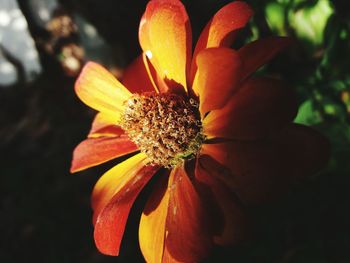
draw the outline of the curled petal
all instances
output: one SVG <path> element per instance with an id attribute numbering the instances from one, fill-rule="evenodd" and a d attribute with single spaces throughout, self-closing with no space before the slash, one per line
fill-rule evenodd
<path id="1" fill-rule="evenodd" d="M 278 80 L 270 78 L 252 78 L 247 80 L 239 90 L 229 101 L 224 108 L 210 112 L 203 122 L 204 132 L 208 137 L 220 137 L 236 139 L 248 140 L 265 137 L 286 125 L 294 119 L 297 110 L 295 97 L 293 91 L 285 86 L 285 84 Z"/>
<path id="2" fill-rule="evenodd" d="M 148 63 L 144 53 L 142 55 L 137 58 L 128 66 L 123 74 L 122 81 L 123 84 L 127 87 L 129 91 L 133 93 L 137 93 L 150 92 L 155 91 L 155 85 L 153 81 L 153 77 L 152 77 L 146 64 L 144 63 Z"/>
<path id="3" fill-rule="evenodd" d="M 169 175 L 162 174 L 159 179 L 159 180 L 155 186 L 154 190 L 147 202 L 142 214 L 139 229 L 139 242 L 142 253 L 147 262 L 153 263 L 161 263 L 163 258 L 164 244 L 166 232 L 166 219 L 168 211 L 169 195 L 169 191 L 167 191 Z"/>
<path id="4" fill-rule="evenodd" d="M 268 37 L 268 38 L 256 40 L 244 46 L 237 51 L 241 57 L 243 61 L 242 77 L 245 78 L 247 77 L 269 61 L 278 53 L 283 50 L 289 46 L 293 43 L 292 39 L 287 37 Z"/>
<path id="5" fill-rule="evenodd" d="M 141 20 L 139 30 L 139 38 L 142 49 L 150 60 L 160 77 L 163 78 L 171 89 L 183 88 L 187 90 L 186 76 L 191 58 L 191 49 L 192 43 L 191 28 L 188 16 L 184 7 L 180 1 L 174 0 L 153 0 L 148 3 L 146 10 Z"/>
<path id="6" fill-rule="evenodd" d="M 311 175 L 326 165 L 329 155 L 329 146 L 327 140 L 320 134 L 310 128 L 304 126 L 291 124 L 270 139 L 259 141 L 234 141 L 216 144 L 205 144 L 202 148 L 202 154 L 211 156 L 216 161 L 231 170 L 231 179 L 225 181 L 229 181 L 231 190 L 235 191 L 241 200 L 247 204 L 253 204 L 262 203 L 277 198 L 287 192 L 289 185 L 306 176 Z"/>
<path id="7" fill-rule="evenodd" d="M 229 47 L 232 43 L 238 30 L 242 28 L 246 25 L 253 13 L 252 9 L 245 2 L 239 1 L 235 1 L 228 4 L 219 10 L 208 23 L 205 28 L 202 32 L 196 45 L 194 53 L 194 59 L 201 50 L 206 48 L 215 47 L 219 47 L 224 46 Z M 194 77 L 197 67 L 195 63 L 192 63 L 191 74 L 193 80 L 193 76 Z"/>
<path id="8" fill-rule="evenodd" d="M 134 152 L 138 150 L 137 146 L 125 135 L 109 137 L 89 138 L 81 142 L 74 150 L 71 168 L 72 173 L 80 171 L 97 165 L 118 157 Z"/>
<path id="9" fill-rule="evenodd" d="M 123 103 L 130 97 L 131 93 L 110 73 L 104 68 L 98 64 L 93 62 L 90 62 L 85 65 L 76 82 L 75 86 L 75 90 L 79 98 L 86 104 L 92 108 L 96 110 L 104 113 L 109 115 L 113 118 L 119 119 L 120 114 L 123 110 Z"/>
<path id="10" fill-rule="evenodd" d="M 121 241 L 123 236 L 127 219 L 131 208 L 137 196 L 154 174 L 159 168 L 155 166 L 145 166 L 143 162 L 145 158 L 142 153 L 133 157 L 113 168 L 103 175 L 96 185 L 93 194 L 92 204 L 94 209 L 95 228 L 94 235 L 96 245 L 101 252 L 108 255 L 118 255 Z"/>
<path id="11" fill-rule="evenodd" d="M 179 166 L 173 169 L 170 175 L 168 191 L 169 191 L 169 200 L 168 213 L 166 223 L 167 236 L 166 237 L 166 247 L 172 257 L 181 262 L 197 262 L 207 256 L 210 251 L 212 244 L 211 238 L 207 222 L 208 215 L 200 198 L 188 176 L 182 166 Z"/>
<path id="12" fill-rule="evenodd" d="M 193 85 L 193 89 L 196 94 L 199 95 L 200 103 L 200 112 L 203 117 L 208 111 L 217 109 L 223 107 L 232 95 L 235 90 L 239 87 L 239 83 L 241 79 L 240 69 L 242 64 L 239 55 L 234 50 L 227 48 L 210 48 L 204 50 L 199 53 L 196 59 L 198 68 Z"/>

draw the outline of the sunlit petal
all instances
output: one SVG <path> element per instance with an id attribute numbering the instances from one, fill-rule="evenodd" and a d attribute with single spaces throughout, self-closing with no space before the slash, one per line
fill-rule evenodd
<path id="1" fill-rule="evenodd" d="M 97 113 L 92 123 L 90 131 L 88 135 L 89 138 L 108 137 L 122 136 L 124 133 L 123 129 L 119 126 L 115 124 L 117 124 L 119 120 L 118 120 L 113 116 L 99 112 L 100 113 Z"/>
<path id="2" fill-rule="evenodd" d="M 74 149 L 71 168 L 72 173 L 80 171 L 97 165 L 108 161 L 121 156 L 134 152 L 138 150 L 137 146 L 125 135 L 119 135 L 121 136 L 107 137 L 93 138 L 89 138 L 83 141 Z"/>
<path id="3" fill-rule="evenodd" d="M 96 245 L 101 252 L 108 255 L 118 255 L 121 241 L 123 236 L 127 219 L 131 208 L 137 196 L 154 174 L 159 168 L 155 166 L 144 166 L 145 157 L 141 154 L 133 157 L 113 168 L 103 175 L 95 187 L 93 194 L 92 201 L 94 211 L 95 225 L 94 236 Z"/>
<path id="4" fill-rule="evenodd" d="M 140 23 L 139 36 L 140 43 L 143 50 L 150 60 L 159 75 L 165 80 L 171 89 L 177 89 L 182 87 L 187 89 L 187 83 L 186 78 L 191 56 L 192 37 L 191 28 L 188 16 L 184 7 L 180 1 L 174 0 L 154 0 L 149 2 Z"/>
<path id="5" fill-rule="evenodd" d="M 123 103 L 130 97 L 131 93 L 110 73 L 106 69 L 94 62 L 88 62 L 84 67 L 79 77 L 76 82 L 75 86 L 75 90 L 79 98 L 86 104 L 92 108 L 96 110 L 104 113 L 110 115 L 118 120 L 120 114 L 123 110 Z"/>
<path id="6" fill-rule="evenodd" d="M 245 26 L 249 20 L 253 13 L 252 9 L 245 2 L 239 1 L 235 1 L 228 4 L 219 10 L 208 23 L 205 28 L 202 32 L 196 45 L 194 53 L 194 59 L 199 52 L 205 48 L 216 47 L 224 46 L 229 47 L 232 43 L 235 38 L 237 31 Z M 191 79 L 193 79 L 197 68 L 196 64 L 192 62 L 191 75 Z"/>
<path id="7" fill-rule="evenodd" d="M 122 189 L 127 182 L 136 174 L 138 170 L 145 166 L 146 155 L 142 153 L 139 153 L 118 164 L 101 176 L 94 187 L 91 198 L 92 206 L 94 213 L 94 222 L 101 209 L 108 203 L 115 193 Z"/>
<path id="8" fill-rule="evenodd" d="M 154 190 L 147 202 L 146 206 L 143 211 L 139 227 L 139 242 L 142 253 L 147 262 L 154 263 L 161 263 L 163 258 L 164 244 L 166 232 L 165 226 L 166 224 L 166 219 L 168 211 L 169 196 L 168 185 L 168 175 L 162 174 L 159 179 L 159 180 L 155 186 Z"/>
<path id="9" fill-rule="evenodd" d="M 242 64 L 239 55 L 234 50 L 227 48 L 211 48 L 201 51 L 197 56 L 196 61 L 198 68 L 193 85 L 193 91 L 199 96 L 200 104 L 200 112 L 203 117 L 208 111 L 217 109 L 223 107 L 230 98 L 234 92 L 239 87 L 239 83 L 241 79 L 241 68 Z"/>

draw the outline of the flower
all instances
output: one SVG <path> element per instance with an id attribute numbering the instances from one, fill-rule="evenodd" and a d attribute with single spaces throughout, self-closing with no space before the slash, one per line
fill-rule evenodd
<path id="1" fill-rule="evenodd" d="M 253 12 L 246 3 L 238 1 L 227 4 L 214 15 L 201 34 L 192 55 L 191 27 L 185 8 L 179 0 L 150 0 L 140 23 L 139 38 L 143 53 L 126 71 L 121 83 L 100 65 L 90 62 L 82 70 L 75 87 L 78 97 L 89 106 L 98 111 L 87 139 L 80 143 L 74 151 L 71 171 L 76 172 L 127 154 L 134 154 L 130 158 L 109 170 L 99 179 L 92 193 L 94 236 L 97 247 L 103 254 L 118 255 L 121 241 L 129 212 L 137 196 L 154 175 L 159 174 L 142 214 L 139 229 L 139 241 L 142 252 L 147 262 L 198 262 L 207 256 L 214 244 L 231 245 L 243 239 L 249 232 L 248 219 L 244 212 L 244 206 L 263 202 L 280 195 L 292 183 L 320 169 L 327 160 L 328 143 L 325 138 L 310 128 L 292 123 L 296 113 L 296 105 L 292 90 L 279 80 L 265 77 L 255 77 L 251 74 L 291 42 L 288 38 L 272 37 L 256 41 L 235 50 L 229 48 L 241 28 L 245 26 Z"/>

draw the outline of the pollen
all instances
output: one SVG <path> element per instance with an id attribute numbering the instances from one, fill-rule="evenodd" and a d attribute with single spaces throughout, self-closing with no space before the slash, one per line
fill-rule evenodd
<path id="1" fill-rule="evenodd" d="M 171 94 L 163 94 L 147 93 L 142 95 L 138 94 L 133 95 L 130 99 L 125 102 L 125 110 L 121 122 L 121 126 L 127 133 L 130 139 L 139 147 L 140 151 L 147 155 L 151 165 L 160 165 L 167 168 L 174 167 L 185 160 L 194 158 L 196 154 L 199 150 L 205 138 L 202 132 L 202 125 L 198 108 L 198 104 L 193 98 L 186 98 L 179 95 Z"/>

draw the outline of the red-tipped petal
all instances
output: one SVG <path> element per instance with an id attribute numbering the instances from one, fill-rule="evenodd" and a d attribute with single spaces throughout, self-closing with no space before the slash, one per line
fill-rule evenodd
<path id="1" fill-rule="evenodd" d="M 166 247 L 172 257 L 177 260 L 182 262 L 198 262 L 209 254 L 212 243 L 207 223 L 208 215 L 200 198 L 188 176 L 182 166 L 178 166 L 172 170 L 169 181 L 169 188 L 170 194 L 168 212 L 166 223 L 166 227 L 168 232 L 166 239 Z"/>
<path id="2" fill-rule="evenodd" d="M 139 38 L 141 47 L 155 68 L 160 77 L 164 78 L 171 89 L 177 89 L 183 87 L 186 91 L 187 87 L 186 75 L 189 68 L 189 64 L 191 59 L 192 37 L 191 28 L 188 16 L 184 7 L 180 1 L 174 0 L 153 0 L 148 3 L 145 12 L 141 20 L 139 30 Z"/>
<path id="3" fill-rule="evenodd" d="M 248 216 L 244 212 L 238 204 L 238 199 L 230 189 L 221 181 L 219 179 L 221 175 L 219 170 L 204 158 L 199 158 L 196 165 L 195 176 L 196 174 L 196 180 L 204 185 L 212 193 L 212 197 L 223 217 L 222 228 L 220 232 L 214 236 L 215 243 L 221 245 L 232 245 L 247 239 L 251 233 Z M 219 217 L 219 213 L 212 213 L 215 217 Z M 205 203 L 209 205 L 210 201 Z"/>
<path id="4" fill-rule="evenodd" d="M 236 139 L 248 140 L 265 137 L 286 125 L 294 119 L 297 110 L 295 98 L 293 91 L 280 81 L 272 78 L 252 78 L 247 80 L 239 90 L 222 109 L 211 111 L 203 121 L 204 133 L 209 137 L 220 137 Z"/>
<path id="5" fill-rule="evenodd" d="M 72 163 L 71 168 L 72 173 L 80 171 L 97 165 L 118 157 L 134 152 L 138 150 L 137 146 L 125 135 L 120 135 L 122 136 L 93 138 L 89 138 L 81 142 L 75 149 L 73 153 Z"/>
<path id="6" fill-rule="evenodd" d="M 123 84 L 127 87 L 130 92 L 135 93 L 151 92 L 155 91 L 155 89 L 153 79 L 150 73 L 145 64 L 147 62 L 144 56 L 144 54 L 142 54 L 131 63 L 126 69 L 123 74 L 122 81 Z"/>
<path id="7" fill-rule="evenodd" d="M 208 23 L 205 28 L 202 32 L 196 45 L 194 53 L 194 59 L 201 50 L 207 48 L 224 46 L 229 47 L 232 43 L 238 30 L 242 28 L 246 25 L 253 13 L 252 9 L 244 2 L 240 1 L 236 1 L 226 5 L 218 11 Z M 191 79 L 193 79 L 196 71 L 196 67 L 195 63 L 192 63 L 191 74 Z"/>
<path id="8" fill-rule="evenodd" d="M 269 61 L 278 53 L 286 48 L 292 44 L 293 42 L 291 38 L 283 37 L 268 37 L 268 38 L 256 40 L 244 46 L 238 50 L 239 55 L 241 56 L 243 63 L 242 77 L 246 78 L 247 77 Z"/>
<path id="9" fill-rule="evenodd" d="M 84 67 L 77 80 L 75 84 L 75 90 L 79 98 L 86 104 L 92 108 L 105 114 L 107 114 L 114 118 L 118 119 L 120 114 L 123 110 L 123 103 L 129 98 L 131 94 L 115 77 L 99 64 L 92 62 L 88 62 Z"/>
<path id="10" fill-rule="evenodd" d="M 108 255 L 118 255 L 121 242 L 124 232 L 127 219 L 131 208 L 137 196 L 154 174 L 159 168 L 155 166 L 146 166 L 140 161 L 133 160 L 134 166 L 129 168 L 127 171 L 114 168 L 105 174 L 103 181 L 100 181 L 94 190 L 93 202 L 94 210 L 94 215 L 96 219 L 95 224 L 94 236 L 96 245 L 101 252 Z"/>
<path id="11" fill-rule="evenodd" d="M 139 242 L 141 250 L 146 262 L 153 263 L 161 263 L 163 258 L 164 244 L 166 233 L 166 219 L 168 211 L 169 195 L 169 191 L 167 191 L 169 174 L 162 174 L 154 188 L 154 190 L 147 202 L 142 214 L 140 223 L 139 228 Z"/>
<path id="12" fill-rule="evenodd" d="M 196 76 L 194 80 L 193 87 L 194 92 L 199 95 L 200 105 L 200 111 L 202 116 L 211 110 L 222 108 L 232 95 L 234 91 L 238 88 L 241 77 L 241 73 L 240 69 L 242 64 L 239 56 L 236 51 L 228 48 L 211 48 L 203 50 L 199 53 L 196 59 L 198 68 Z"/>

